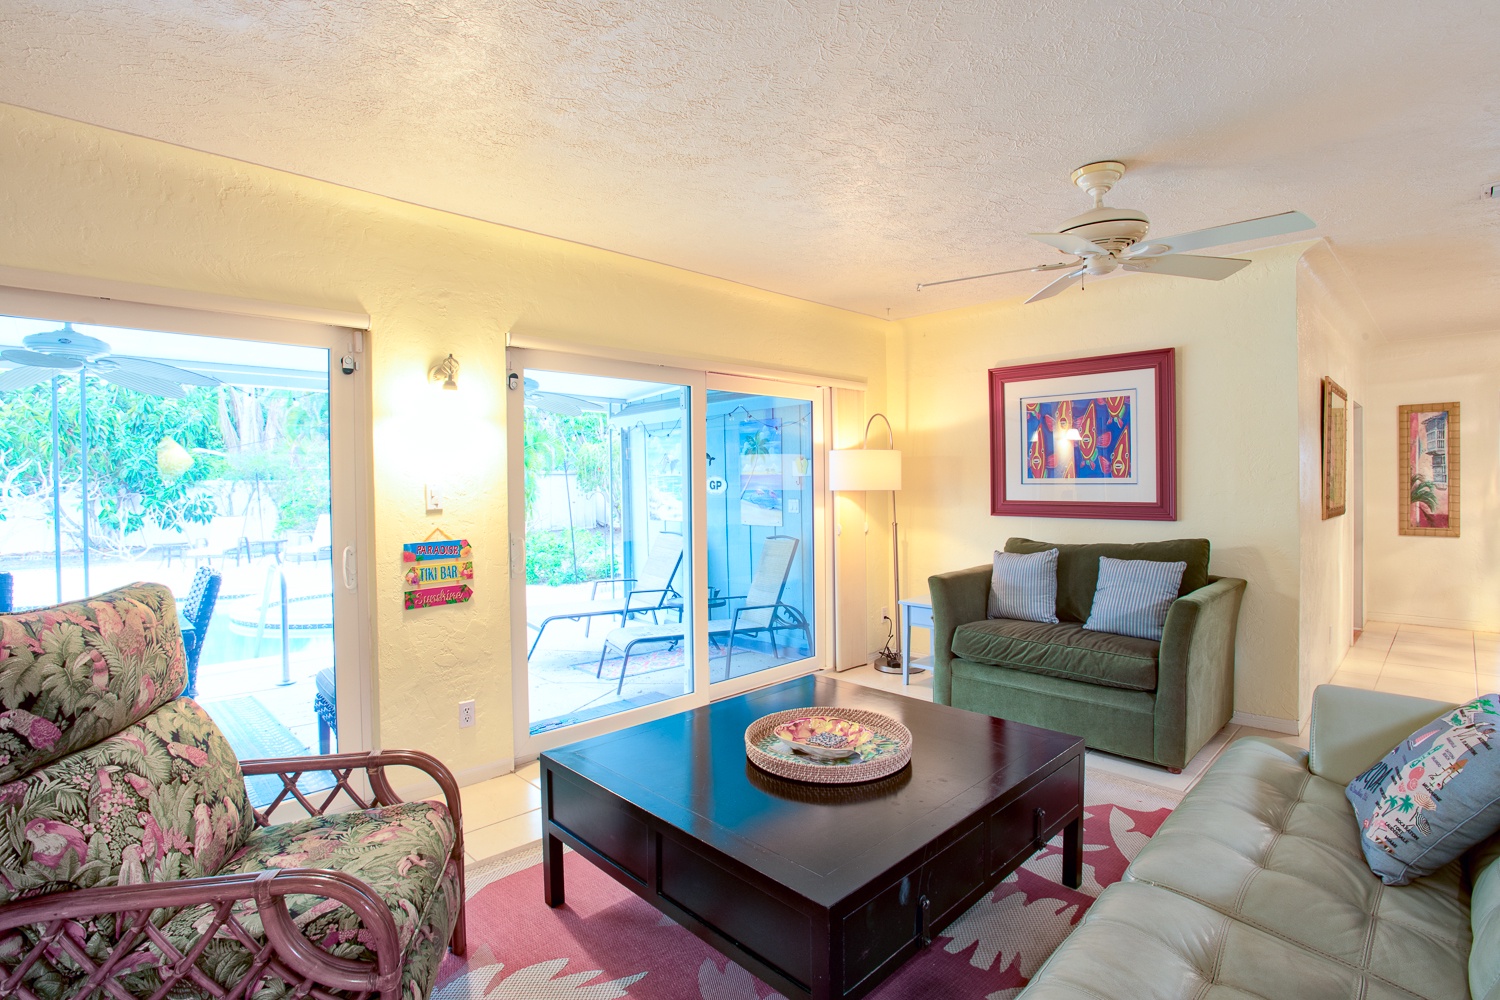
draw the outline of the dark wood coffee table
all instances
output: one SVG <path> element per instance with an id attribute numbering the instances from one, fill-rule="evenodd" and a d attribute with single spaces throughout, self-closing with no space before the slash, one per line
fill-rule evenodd
<path id="1" fill-rule="evenodd" d="M 802 678 L 544 753 L 540 759 L 546 903 L 564 905 L 563 847 L 566 843 L 629 889 L 786 995 L 824 1000 L 862 997 L 1059 832 L 1064 835 L 1063 882 L 1076 888 L 1080 882 L 1085 743 L 1079 738 L 819 676 Z M 901 720 L 914 734 L 913 762 L 897 774 L 866 785 L 820 786 L 787 781 L 755 769 L 743 751 L 743 732 L 754 720 L 776 711 L 815 705 L 876 710 Z"/>

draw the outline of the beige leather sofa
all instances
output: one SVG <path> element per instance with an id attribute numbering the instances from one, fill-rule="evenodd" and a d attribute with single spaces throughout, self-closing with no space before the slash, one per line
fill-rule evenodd
<path id="1" fill-rule="evenodd" d="M 1108 888 L 1021 995 L 1026 1000 L 1150 1000 L 1156 998 L 1307 1000 L 1500 1000 L 1500 835 L 1492 838 L 1443 870 L 1405 887 L 1386 887 L 1371 873 L 1362 856 L 1353 812 L 1344 795 L 1344 786 L 1420 725 L 1452 706 L 1446 703 L 1326 685 L 1315 692 L 1311 754 L 1288 743 L 1256 739 L 1238 740 L 1225 751 L 1137 857 L 1122 882 Z"/>

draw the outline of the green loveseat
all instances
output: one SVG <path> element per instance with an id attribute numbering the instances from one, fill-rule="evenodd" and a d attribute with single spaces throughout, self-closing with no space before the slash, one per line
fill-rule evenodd
<path id="1" fill-rule="evenodd" d="M 1385 886 L 1369 869 L 1361 852 L 1358 822 L 1345 796 L 1345 785 L 1419 727 L 1456 706 L 1444 702 L 1324 685 L 1315 692 L 1310 753 L 1288 743 L 1251 738 L 1235 742 L 1220 756 L 1127 869 L 1123 881 L 1107 888 L 1022 994 L 1020 1000 L 1241 1000 L 1253 997 L 1305 1000 L 1500 1000 L 1500 834 L 1480 843 L 1455 862 L 1404 887 Z"/>
<path id="2" fill-rule="evenodd" d="M 986 618 L 992 569 L 988 564 L 929 578 L 933 617 L 934 701 L 1079 736 L 1091 747 L 1180 770 L 1232 716 L 1235 633 L 1245 581 L 1208 575 L 1209 542 L 1201 538 L 1139 543 L 1057 544 L 1014 538 L 1006 542 L 1006 552 L 1030 553 L 1058 548 L 1057 624 Z M 1187 563 L 1178 597 L 1169 610 L 1161 642 L 1083 629 L 1093 602 L 1100 556 L 1134 560 L 1181 561 Z"/>

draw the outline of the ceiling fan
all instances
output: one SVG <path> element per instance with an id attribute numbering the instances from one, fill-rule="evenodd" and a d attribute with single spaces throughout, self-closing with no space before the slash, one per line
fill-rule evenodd
<path id="1" fill-rule="evenodd" d="M 1073 183 L 1093 198 L 1094 208 L 1066 221 L 1056 232 L 1030 233 L 1031 237 L 1051 245 L 1075 260 L 918 284 L 917 289 L 1013 273 L 1066 271 L 1027 300 L 1028 304 L 1055 295 L 1088 277 L 1106 275 L 1118 269 L 1222 281 L 1250 263 L 1247 259 L 1191 255 L 1187 251 L 1312 229 L 1317 224 L 1301 212 L 1291 211 L 1148 241 L 1149 218 L 1138 210 L 1103 206 L 1103 198 L 1125 173 L 1125 165 L 1117 161 L 1100 161 L 1081 166 L 1070 174 Z"/>
<path id="2" fill-rule="evenodd" d="M 23 338 L 23 349 L 12 348 L 0 350 L 0 358 L 19 367 L 0 372 L 0 391 L 16 390 L 44 381 L 58 374 L 87 372 L 115 385 L 161 397 L 180 399 L 187 395 L 183 385 L 202 386 L 220 385 L 220 379 L 178 367 L 144 359 L 110 355 L 110 344 L 99 339 L 80 333 L 66 322 L 60 329 L 32 334 Z"/>

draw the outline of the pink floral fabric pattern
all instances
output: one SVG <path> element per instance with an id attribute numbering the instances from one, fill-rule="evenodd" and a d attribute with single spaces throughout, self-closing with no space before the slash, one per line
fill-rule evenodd
<path id="1" fill-rule="evenodd" d="M 197 704 L 184 697 L 115 735 L 0 788 L 0 901 L 62 889 L 162 881 L 216 873 L 252 832 L 253 820 L 237 758 L 212 721 Z"/>
<path id="2" fill-rule="evenodd" d="M 180 694 L 186 682 L 185 657 L 172 593 L 164 586 L 138 583 L 83 601 L 27 613 L 0 615 L 0 785 L 123 730 Z"/>
<path id="3" fill-rule="evenodd" d="M 312 868 L 346 871 L 364 881 L 390 908 L 403 952 L 410 956 L 414 946 L 435 946 L 429 973 L 434 972 L 456 913 L 457 872 L 450 857 L 456 834 L 446 807 L 432 802 L 418 801 L 360 811 L 327 815 L 261 829 L 252 834 L 238 854 L 220 869 L 220 874 L 253 873 L 269 869 Z M 338 957 L 368 961 L 375 958 L 361 934 L 362 924 L 351 910 L 337 902 L 306 894 L 287 897 L 287 909 L 308 939 Z M 213 976 L 225 985 L 237 981 L 249 967 L 251 956 L 232 940 L 224 940 Z M 194 941 L 211 920 L 211 910 L 204 906 L 183 911 L 166 926 L 173 940 Z M 259 938 L 262 930 L 252 903 L 238 904 L 237 913 L 246 929 Z"/>

